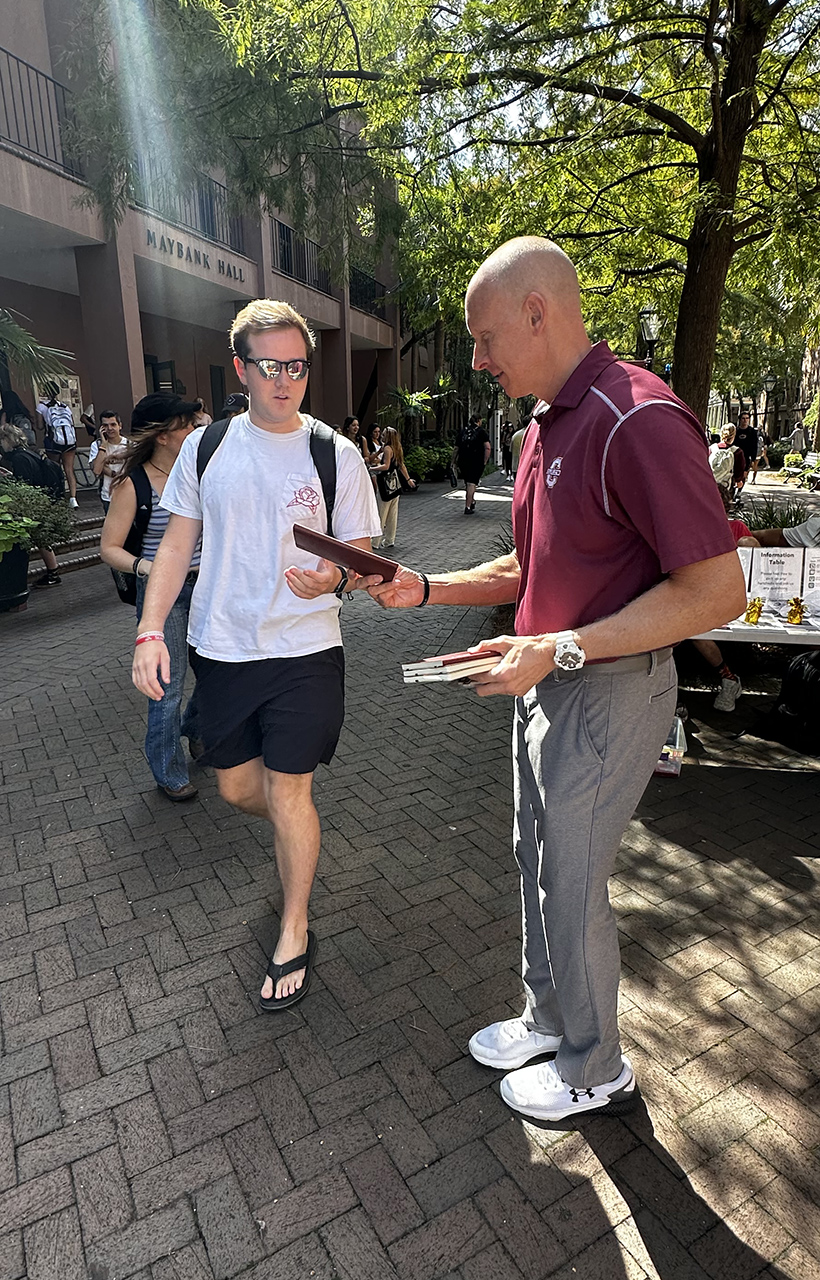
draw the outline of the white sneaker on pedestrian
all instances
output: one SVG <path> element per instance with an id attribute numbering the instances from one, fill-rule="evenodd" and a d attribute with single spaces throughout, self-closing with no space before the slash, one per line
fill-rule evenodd
<path id="1" fill-rule="evenodd" d="M 75 509 L 79 507 L 79 503 L 75 497 L 71 497 L 69 504 L 71 508 Z"/>
<path id="2" fill-rule="evenodd" d="M 714 709 L 724 712 L 730 712 L 734 710 L 737 701 L 742 692 L 740 679 L 724 677 L 721 681 L 721 686 L 713 702 Z"/>
<path id="3" fill-rule="evenodd" d="M 587 1111 L 606 1109 L 610 1114 L 619 1114 L 632 1108 L 640 1095 L 631 1064 L 625 1056 L 620 1074 L 611 1082 L 590 1088 L 578 1088 L 565 1083 L 554 1062 L 533 1064 L 511 1073 L 501 1082 L 500 1091 L 503 1101 L 514 1110 L 537 1119 L 557 1121 Z"/>
<path id="4" fill-rule="evenodd" d="M 561 1036 L 537 1032 L 529 1029 L 523 1018 L 514 1018 L 492 1024 L 471 1036 L 468 1047 L 473 1058 L 483 1065 L 505 1070 L 521 1067 L 535 1057 L 557 1052 L 562 1040 Z"/>

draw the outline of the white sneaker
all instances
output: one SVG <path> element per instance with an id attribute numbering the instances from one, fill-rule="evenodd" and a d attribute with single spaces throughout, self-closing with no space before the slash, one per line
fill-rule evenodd
<path id="1" fill-rule="evenodd" d="M 557 1052 L 563 1037 L 529 1030 L 523 1018 L 514 1018 L 492 1024 L 474 1034 L 469 1041 L 469 1050 L 474 1059 L 483 1065 L 506 1070 L 522 1066 L 533 1058 L 544 1054 Z"/>
<path id="2" fill-rule="evenodd" d="M 742 687 L 739 679 L 726 677 L 721 680 L 721 686 L 713 702 L 713 708 L 723 712 L 730 712 L 734 710 L 737 701 L 742 692 Z"/>
<path id="3" fill-rule="evenodd" d="M 70 507 L 75 509 L 79 507 L 79 503 L 75 497 L 71 497 L 69 503 Z"/>
<path id="4" fill-rule="evenodd" d="M 537 1119 L 558 1121 L 582 1112 L 606 1108 L 610 1113 L 619 1114 L 632 1108 L 640 1095 L 631 1064 L 624 1056 L 622 1071 L 612 1082 L 591 1088 L 577 1088 L 566 1083 L 553 1062 L 534 1064 L 511 1073 L 501 1082 L 500 1091 L 503 1101 L 514 1110 Z"/>

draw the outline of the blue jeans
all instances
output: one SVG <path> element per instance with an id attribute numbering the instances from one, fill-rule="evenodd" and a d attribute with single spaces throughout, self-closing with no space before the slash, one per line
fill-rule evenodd
<path id="1" fill-rule="evenodd" d="M 196 687 L 181 717 L 181 708 L 188 662 L 187 639 L 188 616 L 193 584 L 186 582 L 171 609 L 163 629 L 170 656 L 170 680 L 160 701 L 149 700 L 145 753 L 149 766 L 158 785 L 176 790 L 189 782 L 188 765 L 180 739 L 184 736 L 190 740 L 199 738 Z M 147 579 L 137 577 L 137 622 L 141 617 Z"/>

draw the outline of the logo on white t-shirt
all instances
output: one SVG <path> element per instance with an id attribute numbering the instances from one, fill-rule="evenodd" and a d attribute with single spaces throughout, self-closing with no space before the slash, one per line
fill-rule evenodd
<path id="1" fill-rule="evenodd" d="M 546 483 L 549 488 L 553 488 L 556 484 L 561 474 L 562 455 L 553 460 L 546 472 Z"/>
<path id="2" fill-rule="evenodd" d="M 293 498 L 287 505 L 288 508 L 298 506 L 303 506 L 310 510 L 311 514 L 315 514 L 320 504 L 320 496 L 312 486 L 308 485 L 302 485 L 295 493 Z"/>

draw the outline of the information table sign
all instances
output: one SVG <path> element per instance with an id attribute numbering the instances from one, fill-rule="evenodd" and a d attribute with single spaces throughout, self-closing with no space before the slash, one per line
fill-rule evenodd
<path id="1" fill-rule="evenodd" d="M 765 644 L 800 644 L 808 646 L 820 646 L 820 548 L 753 548 L 739 547 L 738 552 L 744 572 L 748 602 L 759 597 L 764 603 L 758 624 L 745 623 L 743 616 L 725 625 L 693 638 L 753 642 Z M 791 624 L 786 621 L 790 601 L 796 597 L 803 601 L 803 623 Z"/>

